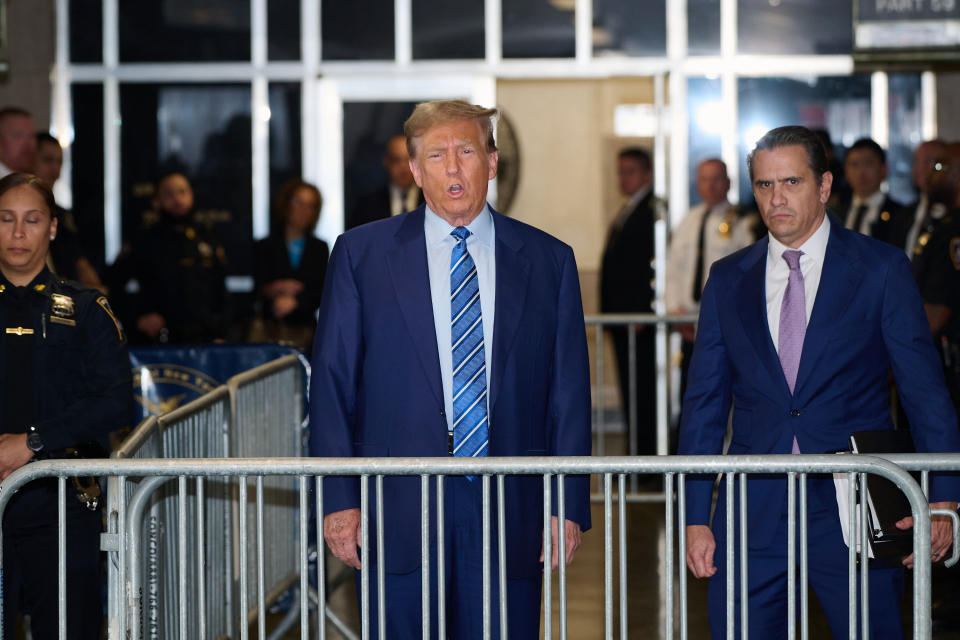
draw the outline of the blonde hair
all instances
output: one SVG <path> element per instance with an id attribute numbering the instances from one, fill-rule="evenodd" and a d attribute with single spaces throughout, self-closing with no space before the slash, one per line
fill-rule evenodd
<path id="1" fill-rule="evenodd" d="M 408 153 L 412 159 L 416 154 L 416 144 L 430 127 L 451 122 L 475 120 L 480 126 L 483 136 L 486 140 L 486 149 L 489 154 L 498 151 L 493 136 L 493 120 L 498 114 L 498 110 L 494 108 L 485 108 L 478 105 L 474 105 L 462 100 L 443 100 L 419 103 L 404 124 L 404 132 Z"/>

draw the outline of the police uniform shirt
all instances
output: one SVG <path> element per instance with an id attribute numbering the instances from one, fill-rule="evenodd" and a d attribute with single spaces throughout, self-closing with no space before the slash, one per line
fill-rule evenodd
<path id="1" fill-rule="evenodd" d="M 882 206 L 886 195 L 882 191 L 878 191 L 866 199 L 861 199 L 856 196 L 854 196 L 847 214 L 845 222 L 845 226 L 868 236 L 872 235 L 872 229 L 880 214 L 880 209 Z M 865 204 L 866 208 L 864 215 L 857 221 L 860 206 Z"/>
<path id="2" fill-rule="evenodd" d="M 23 433 L 31 423 L 38 426 L 45 451 L 54 452 L 93 441 L 106 445 L 109 432 L 129 425 L 133 415 L 132 386 L 125 336 L 106 299 L 100 292 L 56 277 L 45 268 L 27 287 L 15 287 L 0 274 L 0 323 L 4 328 L 0 352 L 0 385 L 4 407 L 0 415 L 0 433 Z M 11 401 L 20 405 L 15 414 L 8 414 Z M 15 388 L 23 391 L 18 398 L 12 398 Z"/>
<path id="3" fill-rule="evenodd" d="M 936 227 L 938 222 L 946 212 L 946 207 L 940 203 L 930 203 L 924 194 L 917 205 L 915 211 L 915 217 L 907 236 L 905 247 L 908 258 L 913 262 L 922 250 L 923 246 L 929 240 L 930 234 Z"/>
<path id="4" fill-rule="evenodd" d="M 755 242 L 752 226 L 754 216 L 739 217 L 736 211 L 729 202 L 723 201 L 707 211 L 704 203 L 692 208 L 681 220 L 673 232 L 667 254 L 665 294 L 667 310 L 684 309 L 694 312 L 699 306 L 694 297 L 697 264 L 701 262 L 699 258 L 701 221 L 703 221 L 703 255 L 700 285 L 701 291 L 713 262 Z"/>
<path id="5" fill-rule="evenodd" d="M 941 335 L 951 340 L 960 340 L 960 210 L 954 210 L 932 224 L 932 231 L 922 231 L 918 240 L 914 262 L 914 273 L 924 304 L 947 306 L 951 311 L 951 316 Z"/>
<path id="6" fill-rule="evenodd" d="M 35 420 L 33 401 L 33 355 L 35 347 L 35 335 L 32 318 L 42 307 L 43 299 L 38 295 L 29 295 L 38 280 L 26 286 L 15 287 L 0 276 L 0 285 L 3 289 L 2 295 L 5 330 L 3 337 L 3 374 L 2 412 L 0 416 L 0 433 L 23 434 Z"/>

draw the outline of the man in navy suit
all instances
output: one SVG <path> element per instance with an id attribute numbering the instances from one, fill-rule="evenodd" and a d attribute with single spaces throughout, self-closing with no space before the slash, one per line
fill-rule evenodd
<path id="1" fill-rule="evenodd" d="M 822 144 L 804 127 L 781 127 L 765 134 L 747 160 L 754 191 L 769 236 L 714 264 L 703 294 L 697 336 L 684 402 L 679 451 L 683 454 L 720 454 L 732 402 L 733 430 L 728 454 L 822 453 L 845 449 L 850 432 L 892 428 L 886 378 L 891 367 L 911 424 L 911 433 L 918 451 L 960 451 L 960 434 L 908 261 L 901 249 L 848 230 L 825 210 L 832 182 Z M 787 542 L 786 483 L 782 477 L 756 476 L 748 481 L 749 637 L 768 638 L 787 637 Z M 817 594 L 835 637 L 847 635 L 847 550 L 843 543 L 832 480 L 813 476 L 808 481 L 809 581 Z M 722 495 L 711 530 L 709 523 L 712 477 L 699 477 L 687 482 L 687 565 L 696 577 L 712 577 L 707 594 L 713 637 L 722 637 L 725 629 L 725 505 Z M 898 605 L 903 591 L 903 570 L 896 568 L 870 568 L 870 637 L 902 638 Z M 960 491 L 954 478 L 932 478 L 932 506 L 956 509 Z M 942 560 L 950 544 L 951 524 L 938 518 L 933 521 L 933 560 Z M 909 517 L 897 524 L 904 530 L 913 525 Z"/>
<path id="2" fill-rule="evenodd" d="M 427 204 L 411 212 L 353 229 L 338 238 L 330 259 L 313 351 L 311 391 L 311 453 L 315 456 L 499 456 L 590 455 L 590 406 L 588 360 L 578 277 L 572 249 L 543 232 L 494 212 L 486 203 L 488 181 L 496 175 L 498 158 L 490 121 L 497 111 L 458 101 L 420 103 L 405 125 L 411 168 Z M 481 479 L 453 475 L 445 480 L 445 557 L 448 631 L 452 638 L 478 638 L 482 630 Z M 384 487 L 387 638 L 421 638 L 422 628 L 420 604 L 420 481 L 416 478 L 386 478 Z M 539 633 L 543 506 L 541 477 L 507 477 L 505 493 L 509 637 L 532 638 Z M 360 485 L 357 478 L 329 478 L 324 485 L 324 535 L 334 555 L 358 570 Z M 573 477 L 566 480 L 565 559 L 569 562 L 590 524 L 588 479 Z M 498 620 L 497 573 L 493 573 L 492 612 Z M 557 541 L 557 505 L 553 502 L 553 537 Z M 371 588 L 371 611 L 376 611 L 376 590 Z M 436 637 L 436 607 L 429 622 Z M 491 559 L 496 572 L 496 545 Z"/>

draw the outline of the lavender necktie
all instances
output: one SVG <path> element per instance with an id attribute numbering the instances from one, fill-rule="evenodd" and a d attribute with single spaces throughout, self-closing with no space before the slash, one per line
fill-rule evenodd
<path id="1" fill-rule="evenodd" d="M 803 251 L 787 250 L 782 254 L 789 267 L 789 277 L 781 308 L 778 341 L 778 351 L 781 364 L 791 395 L 794 392 L 806 328 L 806 314 L 803 276 L 798 264 Z M 792 450 L 794 454 L 800 453 L 796 437 L 794 437 Z"/>

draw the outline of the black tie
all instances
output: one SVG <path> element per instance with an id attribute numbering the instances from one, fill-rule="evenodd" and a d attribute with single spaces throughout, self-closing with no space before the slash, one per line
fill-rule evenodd
<path id="1" fill-rule="evenodd" d="M 857 208 L 854 215 L 854 220 L 853 224 L 850 228 L 855 231 L 859 232 L 864 218 L 868 209 L 868 204 L 860 204 Z"/>
<path id="2" fill-rule="evenodd" d="M 706 209 L 701 219 L 698 244 L 698 255 L 696 265 L 695 277 L 693 287 L 693 300 L 698 303 L 700 302 L 703 288 L 703 281 L 705 238 L 705 228 L 707 219 L 710 213 L 710 209 Z"/>

